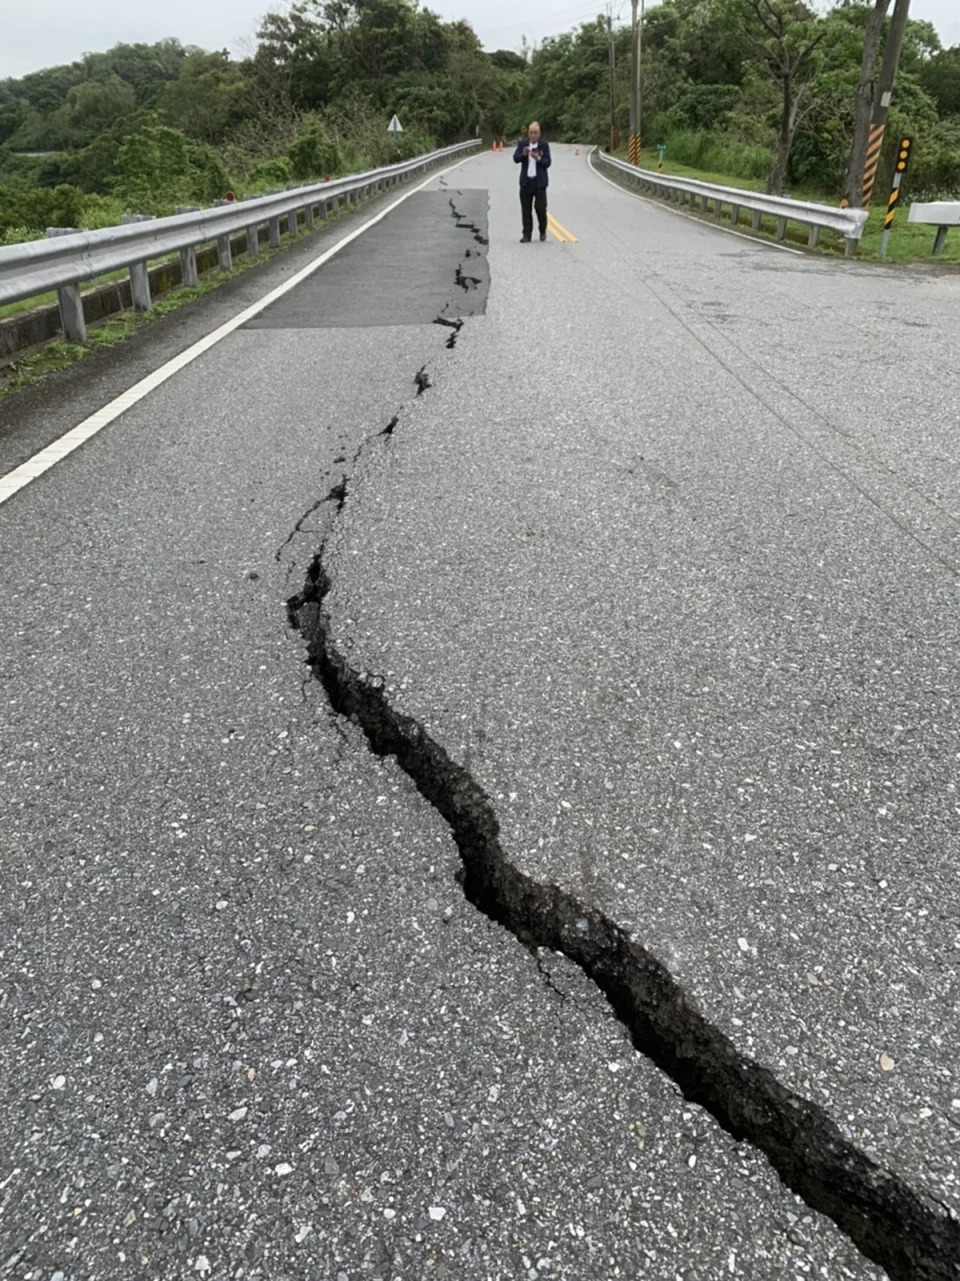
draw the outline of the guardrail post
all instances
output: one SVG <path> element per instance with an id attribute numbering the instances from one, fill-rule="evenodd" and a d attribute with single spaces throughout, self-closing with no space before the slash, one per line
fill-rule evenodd
<path id="1" fill-rule="evenodd" d="M 331 209 L 333 214 L 335 215 L 339 213 L 339 196 L 334 195 L 331 200 Z"/>
<path id="2" fill-rule="evenodd" d="M 308 203 L 304 209 L 305 229 L 311 229 L 314 227 L 314 207 L 312 203 Z"/>
<path id="3" fill-rule="evenodd" d="M 181 285 L 190 288 L 196 288 L 199 284 L 199 277 L 195 246 L 190 246 L 179 251 L 181 270 Z"/>
<path id="4" fill-rule="evenodd" d="M 152 305 L 152 298 L 146 262 L 139 262 L 131 265 L 129 270 L 133 305 L 135 311 L 142 312 L 149 311 Z"/>
<path id="5" fill-rule="evenodd" d="M 298 235 L 298 214 L 297 210 L 293 210 L 288 213 L 286 218 L 288 234 L 292 237 Z"/>
<path id="6" fill-rule="evenodd" d="M 281 243 L 280 222 L 279 216 L 269 218 L 268 228 L 269 226 L 269 244 L 271 248 L 279 248 Z"/>
<path id="7" fill-rule="evenodd" d="M 73 283 L 57 289 L 58 303 L 62 330 L 66 341 L 81 344 L 87 341 L 87 331 L 79 283 Z M 47 238 L 77 233 L 77 228 L 46 228 Z"/>
<path id="8" fill-rule="evenodd" d="M 225 235 L 217 238 L 218 266 L 221 271 L 227 272 L 232 269 L 232 252 L 229 235 Z"/>
<path id="9" fill-rule="evenodd" d="M 813 248 L 817 246 L 819 241 L 820 228 L 815 225 L 811 225 L 808 236 L 808 247 Z"/>
<path id="10" fill-rule="evenodd" d="M 149 311 L 152 305 L 152 298 L 148 270 L 146 260 L 130 264 L 129 270 L 132 299 L 134 310 L 140 312 Z M 125 225 L 153 220 L 151 215 L 124 215 L 121 222 Z"/>
<path id="11" fill-rule="evenodd" d="M 198 286 L 199 280 L 195 246 L 189 246 L 179 251 L 181 271 L 181 283 L 182 287 L 194 288 Z M 177 215 L 198 211 L 200 206 L 193 205 L 189 206 L 176 206 L 173 212 Z"/>
<path id="12" fill-rule="evenodd" d="M 759 211 L 754 211 L 752 217 L 752 230 L 758 233 L 761 229 L 762 219 L 762 213 Z"/>
<path id="13" fill-rule="evenodd" d="M 254 223 L 247 226 L 246 231 L 246 253 L 252 257 L 258 257 L 260 253 L 259 234 L 259 224 Z M 248 195 L 241 198 L 242 203 L 259 198 L 252 195 Z"/>
<path id="14" fill-rule="evenodd" d="M 739 222 L 740 208 L 737 204 L 732 204 L 730 212 L 730 222 L 732 226 L 737 226 Z"/>
<path id="15" fill-rule="evenodd" d="M 782 241 L 785 239 L 787 226 L 787 220 L 784 216 L 777 219 L 777 226 L 775 236 L 776 241 Z"/>
<path id="16" fill-rule="evenodd" d="M 856 253 L 857 248 L 859 243 L 857 239 L 850 237 L 845 237 L 845 257 L 853 257 Z"/>
<path id="17" fill-rule="evenodd" d="M 948 230 L 948 225 L 939 225 L 935 237 L 934 244 L 932 250 L 932 255 L 939 257 L 942 253 L 945 243 Z"/>

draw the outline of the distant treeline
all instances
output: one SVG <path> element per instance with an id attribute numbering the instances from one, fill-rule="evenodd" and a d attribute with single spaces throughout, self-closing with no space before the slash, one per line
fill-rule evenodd
<path id="1" fill-rule="evenodd" d="M 448 22 L 407 0 L 299 0 L 287 12 L 264 17 L 253 54 L 243 61 L 168 40 L 155 44 L 119 45 L 71 64 L 0 82 L 0 240 L 35 234 L 47 225 L 101 225 L 116 221 L 123 209 L 162 213 L 178 203 L 211 202 L 232 187 L 254 191 L 373 166 L 470 136 L 503 130 L 527 68 L 524 58 L 508 51 L 487 55 L 468 22 Z M 390 136 L 385 126 L 394 112 L 400 116 L 405 132 Z M 26 152 L 51 152 L 55 155 L 27 157 Z"/>

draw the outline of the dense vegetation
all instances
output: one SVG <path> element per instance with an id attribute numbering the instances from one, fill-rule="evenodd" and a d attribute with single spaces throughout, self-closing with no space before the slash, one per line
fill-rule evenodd
<path id="1" fill-rule="evenodd" d="M 667 143 L 671 157 L 682 164 L 758 179 L 841 195 L 852 140 L 854 107 L 866 28 L 876 0 L 842 0 L 822 15 L 797 0 L 666 0 L 647 11 L 643 34 L 643 141 Z M 921 194 L 960 195 L 960 47 L 944 50 L 931 23 L 909 22 L 888 125 L 884 183 L 889 176 L 897 136 L 908 133 L 916 140 L 908 188 L 915 199 Z M 553 137 L 599 141 L 609 139 L 611 126 L 609 54 L 605 20 L 599 19 L 544 44 L 532 57 L 522 92 Z M 615 121 L 622 134 L 628 129 L 629 36 L 626 30 L 615 33 L 616 61 Z M 792 127 L 785 156 L 780 145 L 785 116 Z M 782 22 L 783 38 L 777 39 L 770 14 Z M 789 87 L 784 85 L 784 67 L 790 71 Z"/>
<path id="2" fill-rule="evenodd" d="M 40 234 L 46 225 L 107 225 L 126 211 L 163 213 L 179 203 L 211 202 L 232 187 L 245 193 L 367 167 L 475 134 L 515 134 L 523 121 L 537 115 L 554 139 L 607 142 L 612 117 L 626 132 L 630 35 L 624 27 L 612 32 L 616 64 L 612 98 L 607 23 L 600 17 L 521 55 L 510 51 L 485 53 L 468 22 L 447 22 L 410 0 L 297 0 L 286 12 L 264 17 L 253 54 L 244 60 L 167 41 L 152 45 L 121 45 L 73 63 L 0 83 L 0 242 Z M 646 141 L 665 141 L 674 159 L 694 166 L 841 195 L 851 141 L 855 97 L 867 24 L 889 0 L 842 0 L 822 15 L 797 0 L 666 0 L 648 11 L 644 28 L 643 133 Z M 960 193 L 960 47 L 944 50 L 929 23 L 909 23 L 887 140 L 905 130 L 916 138 L 910 195 Z M 388 136 L 384 125 L 396 111 L 406 132 Z"/>
<path id="3" fill-rule="evenodd" d="M 469 23 L 449 23 L 406 0 L 297 0 L 287 12 L 264 17 L 253 56 L 241 61 L 169 40 L 153 45 L 125 45 L 0 84 L 0 241 L 35 234 L 48 225 L 108 225 L 126 211 L 165 212 L 178 203 L 211 202 L 229 190 L 256 191 L 377 165 L 505 124 L 502 113 L 510 95 L 508 65 L 525 63 L 514 54 L 487 56 Z M 405 132 L 389 136 L 385 125 L 393 112 L 399 113 Z"/>

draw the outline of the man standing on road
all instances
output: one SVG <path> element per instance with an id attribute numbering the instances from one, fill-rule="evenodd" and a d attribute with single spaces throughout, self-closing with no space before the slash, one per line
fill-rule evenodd
<path id="1" fill-rule="evenodd" d="M 541 139 L 541 131 L 539 123 L 535 121 L 529 125 L 526 138 L 521 137 L 515 150 L 514 159 L 520 166 L 520 197 L 522 213 L 522 243 L 528 243 L 532 240 L 533 226 L 532 210 L 535 206 L 538 220 L 540 242 L 547 239 L 547 189 L 549 181 L 548 172 L 551 162 L 549 143 Z"/>

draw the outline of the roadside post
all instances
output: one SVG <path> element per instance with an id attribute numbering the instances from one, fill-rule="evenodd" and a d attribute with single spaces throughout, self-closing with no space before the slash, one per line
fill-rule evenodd
<path id="1" fill-rule="evenodd" d="M 658 154 L 658 158 L 657 171 L 661 173 L 663 172 L 663 156 L 666 150 L 666 144 L 661 143 L 656 146 Z"/>
<path id="2" fill-rule="evenodd" d="M 391 134 L 396 135 L 403 132 L 403 128 L 396 113 L 394 113 L 387 127 L 387 132 Z M 396 152 L 396 159 L 399 161 L 401 157 L 401 149 L 397 145 Z"/>
<path id="3" fill-rule="evenodd" d="M 907 171 L 912 147 L 912 137 L 902 137 L 899 143 L 892 184 L 892 188 L 887 207 L 879 251 L 879 258 L 884 259 L 886 255 L 891 229 L 899 201 L 902 179 Z"/>

